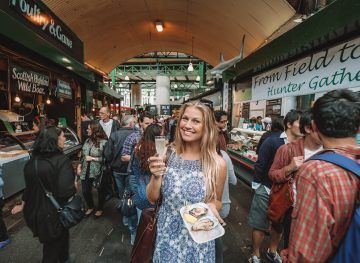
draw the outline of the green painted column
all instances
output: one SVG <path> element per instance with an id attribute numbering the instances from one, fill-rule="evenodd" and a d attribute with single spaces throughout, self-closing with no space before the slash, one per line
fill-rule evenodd
<path id="1" fill-rule="evenodd" d="M 199 71 L 198 73 L 200 77 L 199 86 L 200 88 L 206 84 L 204 83 L 206 78 L 205 77 L 206 71 L 206 67 L 205 62 L 201 61 L 199 64 Z"/>
<path id="2" fill-rule="evenodd" d="M 116 74 L 116 68 L 114 69 L 110 72 L 110 74 L 112 81 L 112 86 L 115 86 Z"/>

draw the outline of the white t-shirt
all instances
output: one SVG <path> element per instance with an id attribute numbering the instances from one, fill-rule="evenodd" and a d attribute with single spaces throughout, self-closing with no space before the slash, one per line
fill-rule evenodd
<path id="1" fill-rule="evenodd" d="M 323 147 L 320 147 L 320 148 L 314 151 L 312 151 L 306 148 L 304 148 L 304 160 L 306 160 L 313 156 L 314 155 L 318 152 L 323 150 Z"/>
<path id="2" fill-rule="evenodd" d="M 111 118 L 109 121 L 105 123 L 105 122 L 102 121 L 104 120 L 100 120 L 99 122 L 102 127 L 104 130 L 108 138 L 110 138 L 111 131 L 112 127 L 113 121 Z"/>

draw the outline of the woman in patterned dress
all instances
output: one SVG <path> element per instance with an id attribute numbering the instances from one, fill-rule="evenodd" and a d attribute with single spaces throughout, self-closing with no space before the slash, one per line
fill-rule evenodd
<path id="1" fill-rule="evenodd" d="M 156 203 L 161 195 L 162 201 L 158 216 L 157 227 L 157 235 L 153 262 L 183 262 L 187 263 L 196 262 L 215 262 L 215 242 L 211 241 L 201 244 L 194 242 L 184 225 L 179 210 L 185 204 L 191 204 L 205 201 L 216 216 L 221 208 L 221 200 L 226 174 L 226 163 L 216 151 L 217 131 L 213 114 L 209 107 L 199 102 L 183 104 L 180 113 L 179 123 L 176 129 L 176 135 L 174 151 L 167 163 L 167 168 L 163 157 L 155 156 L 149 158 L 149 165 L 152 176 L 147 187 L 147 195 L 150 203 Z"/>

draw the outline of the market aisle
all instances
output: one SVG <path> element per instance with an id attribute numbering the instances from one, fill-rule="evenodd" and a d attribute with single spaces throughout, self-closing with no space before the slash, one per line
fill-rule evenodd
<path id="1" fill-rule="evenodd" d="M 113 208 L 118 200 L 113 199 L 106 203 L 104 210 L 104 216 L 96 220 L 92 217 L 85 219 L 77 226 L 71 229 L 71 254 L 77 263 L 100 262 L 129 262 L 129 257 L 131 249 L 128 231 L 120 222 L 120 215 Z M 247 262 L 251 252 L 251 241 L 250 236 L 251 230 L 246 223 L 246 216 L 251 204 L 252 192 L 250 188 L 242 182 L 238 182 L 238 185 L 230 188 L 232 203 L 232 208 L 229 216 L 227 219 L 226 233 L 224 239 L 224 262 Z M 0 252 L 0 262 L 29 263 L 41 261 L 41 244 L 34 238 L 22 219 L 20 223 L 10 229 L 10 233 L 12 241 L 10 245 Z M 7 218 L 6 222 L 10 222 L 12 218 Z"/>

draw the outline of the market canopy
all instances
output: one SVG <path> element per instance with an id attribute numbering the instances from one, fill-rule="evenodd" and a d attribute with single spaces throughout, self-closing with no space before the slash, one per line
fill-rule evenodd
<path id="1" fill-rule="evenodd" d="M 137 55 L 153 51 L 176 51 L 194 55 L 214 66 L 219 63 L 220 52 L 224 55 L 225 60 L 233 58 L 239 54 L 241 40 L 245 34 L 244 56 L 248 55 L 264 43 L 269 37 L 296 13 L 286 0 L 274 0 L 270 2 L 265 0 L 235 0 L 219 1 L 215 0 L 193 1 L 143 0 L 121 1 L 101 0 L 95 1 L 81 0 L 73 1 L 51 0 L 43 0 L 45 4 L 77 34 L 84 43 L 85 62 L 107 73 L 118 65 Z M 165 30 L 160 33 L 155 30 L 155 21 L 162 21 Z"/>

